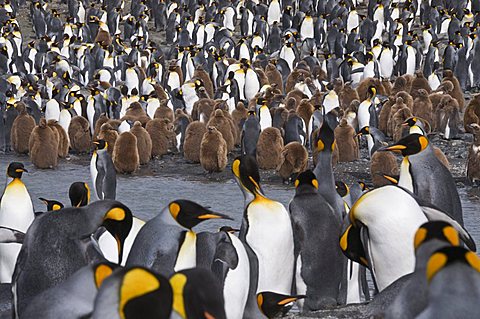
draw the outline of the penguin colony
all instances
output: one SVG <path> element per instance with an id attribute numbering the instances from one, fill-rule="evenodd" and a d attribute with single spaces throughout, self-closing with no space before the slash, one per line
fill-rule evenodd
<path id="1" fill-rule="evenodd" d="M 366 317 L 405 318 L 473 318 L 479 315 L 480 263 L 475 244 L 464 225 L 460 199 L 445 155 L 429 141 L 429 134 L 438 134 L 447 141 L 470 132 L 474 137 L 468 152 L 467 176 L 472 183 L 480 182 L 480 95 L 474 95 L 467 104 L 464 92 L 480 90 L 480 3 L 473 0 L 370 0 L 170 1 L 157 0 L 123 1 L 66 0 L 58 7 L 50 1 L 1 0 L 0 5 L 0 106 L 0 150 L 28 155 L 36 168 L 53 168 L 70 153 L 92 153 L 90 165 L 92 191 L 85 182 L 75 182 L 69 190 L 71 206 L 43 197 L 47 212 L 35 212 L 22 175 L 27 171 L 22 163 L 14 162 L 7 167 L 8 182 L 0 202 L 0 280 L 6 286 L 0 302 L 8 318 L 271 318 L 288 311 L 295 302 L 302 313 L 366 301 Z M 116 173 L 130 174 L 151 160 L 178 150 L 188 162 L 198 163 L 209 173 L 229 168 L 244 196 L 244 214 L 239 230 L 224 226 L 217 232 L 195 232 L 195 227 L 206 220 L 231 218 L 186 199 L 174 199 L 148 222 L 134 217 L 131 210 L 116 199 Z M 338 161 L 354 161 L 362 157 L 359 148 L 366 148 L 374 187 L 368 191 L 363 183 L 346 184 L 334 179 L 333 168 Z M 259 169 L 275 169 L 284 182 L 293 184 L 296 191 L 288 207 L 266 196 L 261 186 Z M 28 15 L 33 27 L 33 37 L 28 43 L 23 34 L 30 32 L 16 20 L 21 11 Z M 374 281 L 373 296 L 366 282 L 367 270 Z M 166 31 L 161 43 L 153 40 L 155 34 Z"/>

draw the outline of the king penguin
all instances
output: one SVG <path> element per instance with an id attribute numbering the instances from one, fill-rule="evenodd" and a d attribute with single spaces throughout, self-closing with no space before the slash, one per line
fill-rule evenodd
<path id="1" fill-rule="evenodd" d="M 104 259 L 91 244 L 91 236 L 104 222 L 131 223 L 131 211 L 124 205 L 119 202 L 111 200 L 96 201 L 88 206 L 65 208 L 58 211 L 45 213 L 35 218 L 26 235 L 19 257 L 12 280 L 12 289 L 14 296 L 14 306 L 16 318 L 22 318 L 23 313 L 30 302 L 35 296 L 43 291 L 63 282 L 78 270 L 89 263 Z"/>
<path id="2" fill-rule="evenodd" d="M 339 230 L 342 222 L 341 217 L 318 191 L 318 181 L 315 175 L 310 169 L 299 175 L 295 181 L 295 195 L 289 205 L 289 209 L 292 221 L 295 249 L 296 273 L 295 281 L 296 293 L 307 295 L 301 310 L 306 311 L 314 311 L 337 305 L 337 299 L 340 293 L 340 287 L 342 282 L 344 265 L 346 261 L 337 243 Z"/>
<path id="3" fill-rule="evenodd" d="M 167 278 L 157 274 L 148 269 L 140 267 L 131 267 L 117 270 L 110 276 L 104 280 L 95 299 L 94 308 L 91 319 L 98 319 L 107 318 L 118 319 L 153 318 L 170 318 L 173 302 L 173 295 L 171 286 Z"/>
<path id="4" fill-rule="evenodd" d="M 395 144 L 388 147 L 380 148 L 379 151 L 392 151 L 400 153 L 404 156 L 400 169 L 400 173 L 399 186 L 404 187 L 412 192 L 421 199 L 436 206 L 440 209 L 450 214 L 459 223 L 463 226 L 463 216 L 461 203 L 455 182 L 449 170 L 437 158 L 434 153 L 433 148 L 427 137 L 421 134 L 416 133 L 406 136 Z"/>
<path id="5" fill-rule="evenodd" d="M 22 163 L 17 162 L 13 162 L 9 164 L 7 171 L 7 176 L 13 179 L 6 187 L 0 201 L 0 226 L 6 227 L 26 233 L 30 225 L 34 219 L 34 214 L 33 205 L 28 191 L 25 185 L 21 179 L 24 172 L 28 172 Z M 1 248 L 0 259 L 0 279 L 1 283 L 10 283 L 14 272 L 16 261 L 22 245 L 15 243 L 0 244 Z"/>
<path id="6" fill-rule="evenodd" d="M 95 197 L 100 200 L 105 199 L 115 199 L 116 195 L 116 171 L 111 157 L 107 150 L 108 144 L 103 140 L 100 140 L 93 142 L 96 146 L 91 159 L 90 166 L 90 171 Z"/>
<path id="7" fill-rule="evenodd" d="M 292 296 L 279 294 L 272 292 L 261 292 L 257 294 L 257 302 L 258 306 L 264 315 L 268 318 L 276 318 L 281 313 L 285 316 L 292 307 L 294 302 L 302 299 L 307 296 L 301 295 Z"/>
<path id="8" fill-rule="evenodd" d="M 243 155 L 235 159 L 232 164 L 232 171 L 237 182 L 244 195 L 245 202 L 243 219 L 239 238 L 245 244 L 250 260 L 250 291 L 245 312 L 246 317 L 258 318 L 262 316 L 256 303 L 256 293 L 264 291 L 271 291 L 283 294 L 290 295 L 294 271 L 294 254 L 293 231 L 289 213 L 282 204 L 266 197 L 260 185 L 260 180 L 258 168 L 255 158 L 247 155 Z"/>
<path id="9" fill-rule="evenodd" d="M 171 202 L 155 217 L 147 222 L 142 228 L 136 237 L 127 260 L 126 266 L 136 265 L 144 266 L 166 276 L 172 275 L 175 271 L 179 271 L 185 269 L 195 267 L 197 263 L 197 233 L 191 229 L 204 221 L 211 219 L 230 219 L 226 216 L 212 211 L 194 202 L 187 200 L 176 200 Z M 152 242 L 162 243 L 162 245 L 151 245 Z"/>

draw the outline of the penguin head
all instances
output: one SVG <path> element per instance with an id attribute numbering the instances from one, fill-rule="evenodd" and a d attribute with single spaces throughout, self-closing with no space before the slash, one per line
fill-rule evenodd
<path id="1" fill-rule="evenodd" d="M 258 165 L 255 158 L 249 155 L 243 155 L 238 157 L 233 161 L 232 166 L 232 171 L 234 175 L 237 182 L 243 191 L 246 191 L 254 195 L 259 195 L 263 196 L 263 191 L 260 185 L 260 177 L 259 172 Z"/>
<path id="2" fill-rule="evenodd" d="M 43 198 L 39 198 L 47 207 L 47 211 L 55 211 L 64 208 L 64 206 L 61 202 L 54 200 L 50 200 Z"/>
<path id="3" fill-rule="evenodd" d="M 71 203 L 72 207 L 82 207 L 87 205 L 90 201 L 90 190 L 88 184 L 83 182 L 76 182 L 72 183 L 69 189 L 69 196 Z"/>
<path id="4" fill-rule="evenodd" d="M 370 135 L 370 131 L 369 126 L 366 126 L 362 128 L 356 135 L 357 136 L 366 135 Z"/>
<path id="5" fill-rule="evenodd" d="M 462 247 L 451 246 L 442 248 L 433 253 L 429 259 L 427 265 L 426 275 L 429 282 L 440 272 L 444 269 L 451 265 L 460 263 L 465 265 L 479 272 L 480 272 L 480 258 L 473 252 L 466 249 Z"/>
<path id="6" fill-rule="evenodd" d="M 318 181 L 315 174 L 310 170 L 306 170 L 297 176 L 296 180 L 295 180 L 294 184 L 296 188 L 299 188 L 303 186 L 312 187 L 316 189 L 318 189 Z"/>
<path id="7" fill-rule="evenodd" d="M 28 170 L 24 167 L 23 163 L 17 162 L 13 162 L 11 163 L 10 163 L 7 169 L 7 176 L 11 178 L 16 178 L 21 179 L 23 172 L 28 172 Z"/>
<path id="8" fill-rule="evenodd" d="M 307 298 L 303 295 L 294 296 L 284 295 L 273 292 L 268 291 L 264 291 L 257 294 L 257 304 L 262 313 L 269 318 L 273 318 L 277 316 L 280 312 L 285 313 L 292 307 L 294 302 L 300 299 Z"/>
<path id="9" fill-rule="evenodd" d="M 348 185 L 345 183 L 341 181 L 336 181 L 335 184 L 337 193 L 338 193 L 342 198 L 348 195 L 350 191 Z"/>
<path id="10" fill-rule="evenodd" d="M 428 139 L 423 135 L 416 133 L 407 136 L 403 138 L 395 144 L 387 147 L 383 147 L 377 150 L 380 151 L 391 151 L 395 152 L 400 153 L 404 156 L 408 156 L 412 155 L 417 154 L 424 150 L 428 147 L 429 143 Z"/>
<path id="11" fill-rule="evenodd" d="M 412 127 L 417 124 L 418 118 L 416 117 L 411 117 L 409 118 L 402 123 L 402 126 L 405 126 Z"/>
<path id="12" fill-rule="evenodd" d="M 132 213 L 128 207 L 124 205 L 119 203 L 108 211 L 105 215 L 102 226 L 114 237 L 117 243 L 118 253 L 118 264 L 122 264 L 123 251 L 124 243 L 131 230 L 133 222 L 133 217 Z"/>
<path id="13" fill-rule="evenodd" d="M 371 99 L 375 97 L 377 92 L 377 91 L 376 87 L 372 85 L 372 87 L 371 85 L 368 89 L 368 95 Z"/>
<path id="14" fill-rule="evenodd" d="M 446 222 L 442 221 L 429 221 L 429 222 L 422 224 L 417 231 L 414 238 L 414 247 L 416 251 L 422 244 L 435 239 L 447 242 L 453 246 L 459 246 L 460 242 L 460 238 L 458 233 L 452 225 Z"/>
<path id="15" fill-rule="evenodd" d="M 118 294 L 118 310 L 120 317 L 125 319 L 148 318 L 168 318 L 172 310 L 173 298 L 172 288 L 169 283 L 168 279 L 145 268 L 141 267 L 134 267 L 125 271 L 122 276 Z"/>
<path id="16" fill-rule="evenodd" d="M 213 219 L 224 219 L 231 220 L 231 218 L 225 215 L 214 212 L 209 209 L 202 206 L 192 201 L 188 200 L 176 200 L 171 202 L 168 206 L 168 210 L 172 217 L 182 226 L 188 229 L 191 229 L 200 223 L 206 220 Z"/>
<path id="17" fill-rule="evenodd" d="M 331 152 L 335 151 L 336 143 L 333 130 L 332 130 L 328 124 L 328 123 L 324 122 L 319 131 L 318 136 L 316 143 L 316 148 L 318 152 L 322 152 L 327 151 L 327 152 Z"/>

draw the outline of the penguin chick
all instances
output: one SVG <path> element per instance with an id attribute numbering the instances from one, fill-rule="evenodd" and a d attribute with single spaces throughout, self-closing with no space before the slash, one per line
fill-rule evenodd
<path id="1" fill-rule="evenodd" d="M 451 81 L 454 86 L 453 90 L 449 93 L 450 96 L 457 100 L 459 106 L 459 110 L 462 112 L 464 108 L 465 104 L 465 99 L 464 94 L 458 79 L 457 78 L 453 73 L 451 70 L 445 70 L 443 74 L 444 76 L 442 82 L 446 80 Z"/>
<path id="2" fill-rule="evenodd" d="M 392 91 L 392 95 L 396 95 L 398 92 L 403 91 L 409 91 L 408 89 L 406 77 L 400 76 L 395 81 L 393 85 Z"/>
<path id="3" fill-rule="evenodd" d="M 210 117 L 214 110 L 215 101 L 211 99 L 202 98 L 204 99 L 200 99 L 194 103 L 191 115 L 193 120 L 197 120 L 206 123 L 209 121 Z"/>
<path id="4" fill-rule="evenodd" d="M 90 133 L 89 123 L 88 120 L 81 116 L 74 116 L 71 121 L 68 130 L 71 149 L 77 153 L 88 153 L 92 148 L 92 141 Z"/>
<path id="5" fill-rule="evenodd" d="M 408 131 L 403 125 L 404 122 L 409 118 L 413 116 L 412 111 L 408 108 L 402 108 L 397 111 L 393 117 L 393 128 L 394 126 L 393 132 L 394 132 L 393 136 L 393 140 L 396 142 L 400 140 L 404 135 L 405 132 Z"/>
<path id="6" fill-rule="evenodd" d="M 203 67 L 203 65 L 199 64 L 195 69 L 192 79 L 195 79 L 193 80 L 199 79 L 205 88 L 206 91 L 209 96 L 212 97 L 214 96 L 214 87 L 209 75 Z"/>
<path id="7" fill-rule="evenodd" d="M 29 143 L 29 152 L 31 161 L 36 167 L 44 169 L 49 168 L 54 168 L 57 166 L 58 158 L 58 140 L 56 135 L 53 129 L 47 125 L 47 121 L 43 118 L 39 121 L 39 125 L 34 128 L 30 136 Z"/>
<path id="8" fill-rule="evenodd" d="M 297 142 L 291 142 L 286 145 L 282 151 L 281 156 L 280 164 L 277 168 L 278 173 L 284 181 L 288 181 L 292 176 L 302 172 L 306 169 L 308 162 L 308 151 L 301 143 Z"/>
<path id="9" fill-rule="evenodd" d="M 56 120 L 52 119 L 47 122 L 48 126 L 55 130 L 57 134 L 58 138 L 58 157 L 63 158 L 67 157 L 69 149 L 69 143 L 68 136 L 64 129 L 63 128 Z"/>
<path id="10" fill-rule="evenodd" d="M 241 131 L 243 126 L 243 122 L 247 119 L 248 115 L 248 111 L 243 102 L 239 101 L 241 102 L 238 102 L 235 108 L 232 112 L 232 118 L 239 131 Z"/>
<path id="11" fill-rule="evenodd" d="M 420 71 L 420 70 L 415 72 L 415 78 L 413 79 L 411 88 L 410 93 L 413 99 L 416 99 L 419 95 L 419 91 L 424 89 L 427 93 L 427 95 L 431 93 L 431 89 L 427 79 L 424 76 L 423 71 Z"/>
<path id="12" fill-rule="evenodd" d="M 105 113 L 101 113 L 99 117 L 95 123 L 95 125 L 93 137 L 94 141 L 96 139 L 100 139 L 98 136 L 102 125 L 105 123 L 106 123 L 110 120 L 109 119 Z"/>
<path id="13" fill-rule="evenodd" d="M 203 168 L 208 172 L 220 172 L 224 170 L 227 164 L 228 158 L 227 159 L 228 149 L 227 144 L 221 133 L 213 126 L 208 126 L 207 130 L 203 136 L 200 147 L 200 163 Z"/>
<path id="14" fill-rule="evenodd" d="M 286 102 L 285 106 L 286 110 L 290 111 L 293 110 L 295 111 L 297 108 L 297 99 L 294 97 L 290 96 L 286 98 Z"/>
<path id="15" fill-rule="evenodd" d="M 301 117 L 303 120 L 306 127 L 307 129 L 309 126 L 309 122 L 314 111 L 315 110 L 313 105 L 306 99 L 302 99 L 296 110 L 297 115 Z M 307 138 L 308 136 L 308 131 L 307 133 Z"/>
<path id="16" fill-rule="evenodd" d="M 279 129 L 272 127 L 270 127 L 263 130 L 260 134 L 257 144 L 257 151 L 256 155 L 259 168 L 262 169 L 276 169 L 280 164 L 281 158 L 281 154 L 284 146 L 282 137 L 281 133 Z"/>
<path id="17" fill-rule="evenodd" d="M 29 150 L 29 142 L 30 136 L 32 132 L 36 125 L 35 120 L 32 116 L 28 114 L 24 103 L 20 102 L 16 104 L 16 108 L 19 113 L 13 122 L 11 129 L 11 142 L 12 148 L 16 153 L 21 154 L 27 154 Z"/>
<path id="18" fill-rule="evenodd" d="M 383 176 L 399 176 L 399 171 L 398 166 L 396 158 L 393 154 L 389 153 L 381 152 L 375 152 L 372 156 L 370 162 L 370 171 L 373 184 L 376 188 L 391 184 L 391 182 Z"/>
<path id="19" fill-rule="evenodd" d="M 126 114 L 119 120 L 124 121 L 132 121 L 130 122 L 140 121 L 143 127 L 144 126 L 150 121 L 150 119 L 144 110 L 139 102 L 134 102 L 130 104 L 130 105 L 127 109 Z"/>
<path id="20" fill-rule="evenodd" d="M 427 90 L 423 89 L 419 89 L 417 92 L 417 96 L 414 101 L 413 108 L 413 114 L 416 116 L 421 118 L 425 120 L 431 125 L 433 122 L 433 108 L 432 103 L 429 98 L 429 94 Z"/>
<path id="21" fill-rule="evenodd" d="M 466 132 L 474 134 L 476 132 L 475 131 L 471 125 L 476 124 L 480 125 L 480 94 L 476 94 L 470 101 L 465 110 L 464 119 L 464 127 Z"/>
<path id="22" fill-rule="evenodd" d="M 413 98 L 408 92 L 404 91 L 401 91 L 396 94 L 397 99 L 399 97 L 400 97 L 404 100 L 403 101 L 410 110 L 413 110 L 414 99 Z"/>
<path id="23" fill-rule="evenodd" d="M 119 134 L 118 134 L 117 130 L 113 128 L 111 124 L 108 123 L 104 123 L 101 127 L 97 137 L 99 141 L 100 140 L 105 140 L 107 143 L 107 150 L 111 157 L 112 155 L 113 157 L 113 152 L 115 144 Z"/>
<path id="24" fill-rule="evenodd" d="M 222 135 L 224 139 L 227 144 L 227 148 L 228 152 L 233 151 L 235 142 L 234 136 L 232 132 L 232 128 L 228 120 L 225 116 L 223 111 L 220 109 L 216 109 L 213 117 L 211 117 L 207 124 L 207 127 L 215 127 Z"/>
<path id="25" fill-rule="evenodd" d="M 338 93 L 339 103 L 340 101 L 340 107 L 343 109 L 347 109 L 350 105 L 353 100 L 359 100 L 359 98 L 358 94 L 356 90 L 352 88 L 350 84 L 345 84 L 342 88 Z"/>
<path id="26" fill-rule="evenodd" d="M 435 123 L 436 131 L 442 133 L 445 139 L 449 139 L 455 137 L 457 133 L 460 120 L 459 111 L 460 113 L 460 107 L 458 101 L 454 98 L 449 95 L 444 95 L 439 104 L 436 111 L 436 116 Z"/>
<path id="27" fill-rule="evenodd" d="M 133 126 L 130 130 L 131 133 L 136 136 L 137 140 L 137 146 L 139 158 L 140 165 L 146 164 L 150 161 L 152 154 L 152 142 L 151 138 L 149 134 L 139 121 L 136 121 Z"/>
<path id="28" fill-rule="evenodd" d="M 282 92 L 284 92 L 284 89 L 282 77 L 281 73 L 278 70 L 272 63 L 269 63 L 266 68 L 266 69 L 265 73 L 267 77 L 270 84 L 271 85 L 275 84 L 278 89 Z"/>
<path id="29" fill-rule="evenodd" d="M 357 140 L 355 138 L 356 133 L 354 128 L 348 124 L 347 119 L 343 118 L 340 122 L 340 124 L 335 128 L 334 133 L 339 155 L 339 162 L 349 162 L 357 160 L 359 157 L 359 148 Z"/>
<path id="30" fill-rule="evenodd" d="M 470 182 L 477 184 L 480 180 L 480 125 L 475 123 L 470 125 L 471 132 L 472 130 L 474 135 L 474 140 L 472 144 L 469 149 L 467 164 L 467 176 Z"/>
<path id="31" fill-rule="evenodd" d="M 124 132 L 120 134 L 115 144 L 113 155 L 112 159 L 115 167 L 118 173 L 126 174 L 130 174 L 134 172 L 138 169 L 139 165 L 139 156 L 137 146 L 137 139 L 134 134 L 128 132 Z"/>
<path id="32" fill-rule="evenodd" d="M 146 124 L 146 129 L 150 136 L 152 141 L 152 157 L 162 156 L 168 153 L 168 151 L 176 147 L 176 135 L 174 131 L 174 127 L 172 123 L 167 119 L 153 119 Z"/>
<path id="33" fill-rule="evenodd" d="M 158 119 L 167 119 L 171 121 L 172 123 L 174 120 L 174 114 L 173 110 L 166 105 L 166 102 L 161 101 L 160 105 L 156 110 L 154 115 L 154 119 L 160 118 Z"/>
<path id="34" fill-rule="evenodd" d="M 388 135 L 387 130 L 388 132 L 388 123 L 392 106 L 395 104 L 395 98 L 391 95 L 386 102 L 383 105 L 379 113 L 379 118 L 378 129 L 384 133 L 386 135 Z"/>
<path id="35" fill-rule="evenodd" d="M 188 125 L 186 131 L 186 135 L 183 148 L 184 153 L 184 157 L 187 161 L 195 163 L 200 163 L 200 147 L 203 137 L 207 130 L 205 123 L 198 121 L 194 121 Z"/>
<path id="36" fill-rule="evenodd" d="M 387 135 L 392 137 L 395 131 L 395 124 L 393 118 L 393 117 L 397 112 L 399 110 L 404 108 L 408 108 L 404 102 L 403 98 L 398 96 L 395 100 L 395 104 L 393 104 L 390 110 L 390 112 L 387 124 Z"/>

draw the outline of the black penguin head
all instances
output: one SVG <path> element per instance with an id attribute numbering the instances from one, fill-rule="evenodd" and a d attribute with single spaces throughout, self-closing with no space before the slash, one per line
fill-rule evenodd
<path id="1" fill-rule="evenodd" d="M 417 117 L 411 117 L 409 118 L 402 123 L 403 126 L 413 127 L 417 123 L 418 119 Z"/>
<path id="2" fill-rule="evenodd" d="M 307 170 L 298 175 L 294 183 L 295 187 L 298 188 L 306 185 L 318 189 L 318 181 L 315 174 L 310 170 Z"/>
<path id="3" fill-rule="evenodd" d="M 466 265 L 480 273 L 480 258 L 473 252 L 466 249 L 462 247 L 451 246 L 442 248 L 433 253 L 429 259 L 427 265 L 426 275 L 429 282 L 441 271 L 451 265 L 459 263 Z"/>
<path id="4" fill-rule="evenodd" d="M 101 139 L 100 140 L 94 141 L 93 144 L 95 144 L 95 149 L 98 150 L 102 150 L 107 149 L 108 145 L 108 144 L 105 140 Z"/>
<path id="5" fill-rule="evenodd" d="M 118 203 L 105 214 L 103 224 L 102 224 L 105 228 L 115 239 L 117 243 L 118 251 L 118 264 L 121 264 L 123 255 L 123 249 L 125 240 L 129 234 L 132 227 L 133 221 L 133 217 L 132 213 L 128 207 L 122 204 Z"/>
<path id="6" fill-rule="evenodd" d="M 28 172 L 28 170 L 24 168 L 24 167 L 23 163 L 17 162 L 13 162 L 11 163 L 10 163 L 7 169 L 7 176 L 11 178 L 19 178 L 19 180 L 22 176 L 23 172 Z"/>
<path id="7" fill-rule="evenodd" d="M 356 224 L 350 224 L 341 234 L 339 242 L 341 250 L 345 256 L 351 260 L 356 262 L 366 267 L 370 267 L 366 256 L 365 250 L 361 241 L 361 228 L 356 226 Z"/>
<path id="8" fill-rule="evenodd" d="M 75 182 L 73 183 L 72 183 L 69 189 L 69 196 L 71 203 L 72 207 L 82 207 L 87 205 L 90 201 L 90 190 L 87 184 L 88 183 L 80 182 Z"/>
<path id="9" fill-rule="evenodd" d="M 293 302 L 307 297 L 303 295 L 294 296 L 284 295 L 273 292 L 265 291 L 257 294 L 257 304 L 259 308 L 262 312 L 268 318 L 273 318 L 281 312 L 283 313 L 287 313 L 293 305 Z"/>
<path id="10" fill-rule="evenodd" d="M 326 151 L 329 152 L 333 152 L 335 149 L 336 144 L 333 130 L 330 127 L 327 122 L 324 122 L 319 131 L 318 136 L 316 143 L 316 148 L 318 152 L 322 152 Z"/>
<path id="11" fill-rule="evenodd" d="M 129 319 L 152 318 L 168 318 L 172 310 L 173 298 L 173 293 L 170 285 L 168 279 L 145 268 L 141 267 L 134 267 L 123 271 L 121 281 L 117 294 L 119 295 L 118 310 L 122 318 Z"/>
<path id="12" fill-rule="evenodd" d="M 414 238 L 414 246 L 415 250 L 423 244 L 431 240 L 435 239 L 447 242 L 453 246 L 459 246 L 460 242 L 459 234 L 452 225 L 446 222 L 442 221 L 429 221 L 429 222 L 422 224 L 417 231 Z"/>
<path id="13" fill-rule="evenodd" d="M 255 158 L 249 155 L 243 155 L 238 157 L 233 161 L 232 166 L 232 171 L 234 175 L 237 182 L 241 188 L 255 195 L 263 195 L 263 191 L 260 185 L 260 177 L 259 172 L 258 165 Z"/>
<path id="14" fill-rule="evenodd" d="M 176 200 L 171 202 L 168 206 L 169 212 L 174 219 L 182 226 L 188 229 L 191 229 L 200 223 L 206 220 L 213 219 L 224 219 L 231 220 L 231 218 L 225 215 L 214 212 L 192 201 L 188 200 Z"/>
<path id="15" fill-rule="evenodd" d="M 54 200 L 50 200 L 43 198 L 39 198 L 47 207 L 47 211 L 55 211 L 64 208 L 64 206 L 61 202 Z"/>
<path id="16" fill-rule="evenodd" d="M 391 151 L 395 152 L 400 153 L 404 156 L 408 156 L 412 155 L 417 154 L 424 150 L 428 147 L 429 143 L 428 139 L 423 135 L 416 133 L 407 136 L 403 138 L 395 144 L 391 146 L 379 148 L 378 151 Z"/>
<path id="17" fill-rule="evenodd" d="M 375 86 L 370 86 L 368 89 L 368 93 L 370 98 L 376 97 L 375 96 L 377 92 L 377 91 Z"/>
<path id="18" fill-rule="evenodd" d="M 357 136 L 366 135 L 370 135 L 370 131 L 369 126 L 366 126 L 362 128 L 357 134 Z"/>
<path id="19" fill-rule="evenodd" d="M 341 181 L 336 181 L 335 184 L 337 193 L 341 196 L 339 197 L 344 197 L 348 195 L 350 191 L 348 185 L 345 183 Z"/>

